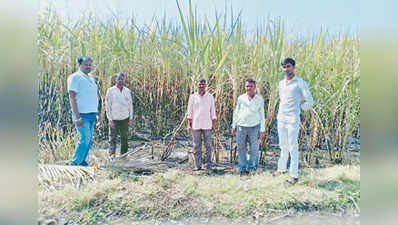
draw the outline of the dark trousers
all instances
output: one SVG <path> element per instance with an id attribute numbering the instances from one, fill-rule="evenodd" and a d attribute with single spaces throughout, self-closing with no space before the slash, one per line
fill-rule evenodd
<path id="1" fill-rule="evenodd" d="M 121 147 L 120 154 L 122 155 L 127 152 L 128 148 L 128 142 L 127 138 L 128 130 L 128 123 L 129 119 L 128 118 L 124 120 L 114 120 L 114 126 L 113 128 L 109 127 L 109 139 L 110 153 L 114 155 L 116 148 L 116 139 L 117 133 L 119 133 L 121 138 Z"/>
<path id="2" fill-rule="evenodd" d="M 202 141 L 202 134 L 203 136 L 204 144 L 206 149 L 205 154 L 205 160 L 207 169 L 211 169 L 212 165 L 211 158 L 212 150 L 212 146 L 211 141 L 212 131 L 210 130 L 192 130 L 192 134 L 194 150 L 194 155 L 196 167 L 199 169 L 202 167 L 202 155 L 201 151 Z"/>

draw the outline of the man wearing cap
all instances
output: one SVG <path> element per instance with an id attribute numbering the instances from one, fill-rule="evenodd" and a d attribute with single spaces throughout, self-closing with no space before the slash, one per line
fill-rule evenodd
<path id="1" fill-rule="evenodd" d="M 98 87 L 93 77 L 89 73 L 91 72 L 92 60 L 88 57 L 84 56 L 78 58 L 79 70 L 68 77 L 67 81 L 70 103 L 72 110 L 72 118 L 75 124 L 76 129 L 79 135 L 79 140 L 69 164 L 72 165 L 88 166 L 86 159 L 89 151 L 91 147 L 95 122 L 99 123 L 99 105 Z"/>
<path id="2" fill-rule="evenodd" d="M 212 133 L 215 129 L 216 114 L 215 111 L 215 103 L 214 99 L 212 95 L 206 91 L 206 80 L 200 77 L 197 81 L 197 92 L 190 95 L 188 105 L 187 114 L 188 124 L 187 131 L 192 132 L 193 146 L 194 144 L 195 171 L 202 169 L 202 152 L 201 154 L 202 136 L 203 136 L 205 148 L 206 148 L 205 156 L 206 168 L 210 172 L 212 168 L 211 156 L 212 152 L 212 145 L 211 141 Z"/>
<path id="3" fill-rule="evenodd" d="M 245 87 L 246 93 L 239 96 L 237 102 L 236 107 L 233 114 L 232 133 L 236 138 L 238 154 L 238 172 L 242 175 L 248 174 L 247 167 L 250 173 L 255 172 L 258 166 L 259 154 L 259 147 L 265 131 L 265 125 L 264 102 L 262 97 L 255 93 L 256 81 L 250 78 L 245 80 Z M 249 141 L 250 151 L 250 158 L 247 166 L 247 153 L 246 141 L 247 137 Z"/>
<path id="4" fill-rule="evenodd" d="M 133 104 L 132 99 L 131 92 L 128 88 L 124 86 L 125 75 L 120 72 L 114 75 L 117 84 L 111 87 L 107 90 L 105 101 L 106 109 L 106 115 L 108 119 L 109 123 L 109 145 L 110 149 L 109 154 L 112 159 L 115 155 L 116 145 L 116 136 L 118 132 L 121 138 L 121 142 L 120 155 L 125 154 L 128 150 L 128 142 L 127 138 L 128 132 L 128 126 L 132 124 L 133 114 Z"/>

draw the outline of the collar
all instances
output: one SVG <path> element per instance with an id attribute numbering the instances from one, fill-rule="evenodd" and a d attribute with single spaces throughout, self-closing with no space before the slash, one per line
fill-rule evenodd
<path id="1" fill-rule="evenodd" d="M 118 89 L 120 92 L 120 90 L 117 86 L 117 85 L 112 86 L 116 89 Z M 125 86 L 122 86 L 122 92 L 125 88 Z"/>
<path id="2" fill-rule="evenodd" d="M 249 99 L 249 95 L 246 93 L 245 92 L 245 96 L 248 100 Z M 255 93 L 252 99 L 255 99 L 257 95 L 256 93 Z"/>
<path id="3" fill-rule="evenodd" d="M 293 78 L 291 80 L 287 80 L 286 76 L 285 78 L 285 81 L 288 82 L 296 81 L 298 79 L 296 74 L 294 74 Z"/>
<path id="4" fill-rule="evenodd" d="M 79 67 L 78 72 L 83 75 L 90 76 L 89 74 L 86 74 L 80 70 L 80 69 Z"/>
<path id="5" fill-rule="evenodd" d="M 197 96 L 202 97 L 206 96 L 208 93 L 206 90 L 203 96 L 198 93 L 200 92 L 196 91 Z"/>

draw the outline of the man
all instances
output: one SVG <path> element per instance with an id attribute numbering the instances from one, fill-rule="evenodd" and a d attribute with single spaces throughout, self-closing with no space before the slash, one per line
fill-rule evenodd
<path id="1" fill-rule="evenodd" d="M 249 78 L 245 82 L 245 87 L 246 93 L 239 96 L 237 102 L 233 115 L 232 132 L 233 136 L 236 136 L 238 155 L 238 172 L 242 175 L 247 174 L 246 143 L 246 138 L 249 137 L 250 151 L 250 156 L 248 168 L 250 173 L 254 173 L 258 166 L 259 144 L 264 136 L 265 128 L 264 102 L 262 97 L 255 93 L 256 83 L 254 80 Z"/>
<path id="2" fill-rule="evenodd" d="M 197 92 L 190 95 L 188 105 L 187 114 L 188 124 L 187 131 L 192 132 L 193 144 L 194 145 L 195 171 L 201 170 L 202 166 L 202 155 L 201 151 L 202 139 L 203 134 L 204 144 L 206 149 L 205 156 L 206 168 L 209 173 L 212 168 L 211 156 L 212 152 L 212 145 L 211 141 L 212 133 L 215 129 L 216 114 L 215 111 L 215 104 L 214 99 L 212 95 L 206 91 L 206 80 L 200 77 L 197 81 Z"/>
<path id="3" fill-rule="evenodd" d="M 121 145 L 120 154 L 122 155 L 126 153 L 128 149 L 128 142 L 127 138 L 128 130 L 128 126 L 132 124 L 133 114 L 133 104 L 132 99 L 131 92 L 128 88 L 124 86 L 125 75 L 120 72 L 115 75 L 116 85 L 111 87 L 107 91 L 105 100 L 106 110 L 106 114 L 109 121 L 109 143 L 110 149 L 109 154 L 112 159 L 115 155 L 116 145 L 116 137 L 117 133 L 120 133 L 121 139 Z"/>
<path id="4" fill-rule="evenodd" d="M 97 121 L 97 126 L 99 122 L 99 115 L 98 111 L 99 107 L 99 103 L 98 88 L 95 80 L 89 73 L 91 72 L 92 60 L 88 57 L 84 56 L 78 58 L 79 70 L 73 74 L 69 76 L 67 80 L 70 103 L 72 110 L 72 118 L 75 124 L 76 129 L 79 135 L 79 141 L 75 149 L 74 155 L 70 160 L 70 165 L 88 166 L 86 158 L 91 147 L 94 128 L 96 119 Z"/>
<path id="5" fill-rule="evenodd" d="M 289 153 L 290 153 L 291 160 L 289 172 L 291 178 L 285 181 L 289 184 L 293 184 L 297 183 L 298 179 L 299 154 L 298 149 L 298 137 L 300 125 L 300 121 L 304 120 L 303 116 L 300 112 L 301 110 L 309 110 L 313 104 L 312 96 L 305 81 L 300 78 L 294 73 L 295 65 L 295 61 L 291 58 L 286 58 L 281 63 L 283 71 L 285 74 L 285 79 L 281 80 L 279 83 L 278 89 L 280 98 L 279 109 L 277 117 L 277 121 L 279 140 L 279 145 L 281 149 L 280 157 L 278 163 L 278 169 L 275 175 L 276 175 L 286 172 Z M 300 105 L 300 103 L 304 98 L 304 103 Z"/>

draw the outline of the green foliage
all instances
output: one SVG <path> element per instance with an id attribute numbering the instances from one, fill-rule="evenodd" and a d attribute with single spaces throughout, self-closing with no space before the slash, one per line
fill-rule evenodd
<path id="1" fill-rule="evenodd" d="M 352 137 L 360 137 L 360 95 L 359 87 L 360 73 L 359 38 L 355 36 L 340 35 L 335 37 L 319 33 L 312 39 L 296 40 L 285 33 L 283 21 L 271 17 L 263 27 L 259 27 L 256 35 L 252 35 L 243 29 L 241 15 L 231 15 L 231 26 L 227 26 L 218 14 L 215 24 L 199 21 L 189 4 L 188 13 L 182 11 L 177 2 L 181 21 L 174 24 L 166 20 L 155 19 L 150 27 L 137 25 L 134 19 L 123 21 L 117 19 L 104 22 L 96 19 L 93 15 L 83 16 L 77 22 L 67 24 L 53 11 L 40 12 L 38 18 L 38 36 L 37 40 L 40 70 L 39 77 L 39 99 L 40 109 L 38 113 L 40 142 L 50 146 L 54 142 L 61 142 L 60 146 L 54 147 L 55 151 L 64 151 L 54 154 L 53 159 L 43 159 L 43 163 L 65 159 L 70 148 L 62 148 L 64 140 L 73 139 L 70 133 L 73 129 L 66 85 L 66 78 L 77 69 L 76 58 L 84 54 L 92 57 L 94 66 L 92 74 L 98 82 L 102 100 L 110 85 L 110 77 L 120 70 L 127 75 L 127 86 L 132 90 L 137 128 L 149 129 L 153 135 L 162 136 L 171 132 L 176 124 L 183 119 L 189 96 L 194 89 L 194 81 L 199 75 L 208 79 L 208 89 L 215 97 L 218 118 L 217 135 L 229 132 L 233 110 L 237 97 L 244 92 L 243 82 L 246 77 L 253 77 L 258 81 L 257 90 L 265 98 L 266 114 L 266 144 L 276 127 L 275 121 L 278 102 L 277 87 L 278 83 L 283 77 L 280 65 L 281 58 L 294 57 L 297 63 L 296 71 L 299 76 L 306 80 L 315 100 L 314 108 L 306 116 L 300 135 L 300 148 L 308 150 L 303 158 L 312 163 L 311 153 L 323 148 L 328 150 L 327 158 L 332 162 L 341 162 Z M 104 119 L 95 137 L 103 137 L 107 135 L 107 123 Z M 106 118 L 103 109 L 101 118 Z"/>

